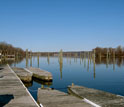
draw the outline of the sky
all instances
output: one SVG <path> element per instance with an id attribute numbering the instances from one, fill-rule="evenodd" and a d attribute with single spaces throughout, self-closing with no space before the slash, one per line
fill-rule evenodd
<path id="1" fill-rule="evenodd" d="M 102 47 L 111 47 L 115 48 L 119 45 L 124 46 L 124 0 L 0 0 L 0 41 L 4 41 L 16 47 L 20 47 L 25 50 L 28 49 L 34 51 L 48 52 L 49 51 L 59 51 L 61 48 L 65 51 L 74 51 L 91 50 L 97 46 Z"/>

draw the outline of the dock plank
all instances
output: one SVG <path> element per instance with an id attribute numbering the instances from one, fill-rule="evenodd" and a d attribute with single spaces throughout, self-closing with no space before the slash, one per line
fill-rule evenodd
<path id="1" fill-rule="evenodd" d="M 26 88 L 22 83 L 21 81 L 16 75 L 9 67 L 10 66 L 4 66 L 3 68 L 5 69 L 0 70 L 0 107 L 4 107 L 2 106 L 7 107 L 39 107 L 32 97 L 31 97 Z"/>
<path id="2" fill-rule="evenodd" d="M 84 102 L 80 99 L 66 93 L 58 91 L 59 90 L 53 90 L 49 88 L 39 88 L 38 91 L 38 101 L 36 101 L 43 104 L 43 107 L 92 107 L 91 105 Z"/>
<path id="3" fill-rule="evenodd" d="M 89 100 L 102 107 L 124 107 L 124 97 L 122 96 L 117 95 L 110 93 L 94 89 L 88 88 L 81 86 L 69 86 L 68 88 L 68 92 L 71 94 L 81 98 L 84 99 L 84 98 Z"/>
<path id="4" fill-rule="evenodd" d="M 46 81 L 52 81 L 53 78 L 51 73 L 47 71 L 43 70 L 39 69 L 41 68 L 37 68 L 29 67 L 31 68 L 27 68 L 25 69 L 33 73 L 33 77 L 37 78 L 38 79 Z"/>
<path id="5" fill-rule="evenodd" d="M 32 80 L 32 73 L 31 73 L 27 71 L 23 68 L 12 67 L 14 68 L 12 68 L 13 70 L 17 75 L 23 82 L 31 82 Z"/>

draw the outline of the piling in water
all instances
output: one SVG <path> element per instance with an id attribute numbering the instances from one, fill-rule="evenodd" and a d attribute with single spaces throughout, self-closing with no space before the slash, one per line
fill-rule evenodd
<path id="1" fill-rule="evenodd" d="M 89 71 L 89 51 L 88 54 L 88 62 L 87 71 Z"/>
<path id="2" fill-rule="evenodd" d="M 26 69 L 28 66 L 28 49 L 26 49 Z"/>
<path id="3" fill-rule="evenodd" d="M 49 52 L 47 58 L 48 66 L 50 63 L 50 61 Z"/>
<path id="4" fill-rule="evenodd" d="M 115 51 L 113 51 L 113 69 L 115 72 Z"/>
<path id="5" fill-rule="evenodd" d="M 37 58 L 37 63 L 39 69 L 39 53 L 38 51 Z"/>
<path id="6" fill-rule="evenodd" d="M 108 68 L 108 57 L 109 53 L 107 49 L 106 60 L 106 68 Z"/>
<path id="7" fill-rule="evenodd" d="M 59 59 L 60 71 L 60 76 L 62 80 L 62 74 L 63 62 L 63 53 L 62 48 L 59 53 Z"/>
<path id="8" fill-rule="evenodd" d="M 32 51 L 30 51 L 30 67 L 32 67 Z"/>
<path id="9" fill-rule="evenodd" d="M 94 80 L 96 76 L 95 71 L 95 56 L 96 58 L 95 52 L 95 48 L 94 51 L 93 55 L 93 59 L 94 71 Z"/>

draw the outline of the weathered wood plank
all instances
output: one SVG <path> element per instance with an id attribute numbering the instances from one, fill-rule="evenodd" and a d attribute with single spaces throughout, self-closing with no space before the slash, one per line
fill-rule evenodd
<path id="1" fill-rule="evenodd" d="M 38 104 L 37 104 L 29 93 L 27 89 L 23 84 L 21 81 L 16 75 L 9 67 L 10 66 L 4 66 L 3 68 L 5 69 L 0 70 L 0 77 L 1 75 L 0 82 L 0 107 L 4 107 L 2 106 L 7 107 L 39 107 Z"/>
<path id="2" fill-rule="evenodd" d="M 91 105 L 84 102 L 80 99 L 66 93 L 58 91 L 59 90 L 53 90 L 49 88 L 39 88 L 38 91 L 38 102 L 43 104 L 43 107 L 92 107 Z"/>
<path id="3" fill-rule="evenodd" d="M 27 71 L 23 68 L 12 67 L 14 68 L 12 68 L 13 70 L 17 75 L 23 82 L 31 82 L 32 80 L 32 73 L 31 73 Z"/>
<path id="4" fill-rule="evenodd" d="M 31 67 L 29 68 L 25 68 L 28 70 L 33 73 L 33 77 L 38 78 L 36 79 L 40 79 L 46 81 L 52 81 L 53 77 L 52 79 L 52 74 L 50 72 L 42 70 L 38 68 L 35 68 Z"/>
<path id="5" fill-rule="evenodd" d="M 68 92 L 73 95 L 74 95 L 83 99 L 85 98 L 91 101 L 100 106 L 105 107 L 124 107 L 124 98 L 123 96 L 119 96 L 114 94 L 102 91 L 94 89 L 88 88 L 81 86 L 69 86 L 68 88 Z"/>

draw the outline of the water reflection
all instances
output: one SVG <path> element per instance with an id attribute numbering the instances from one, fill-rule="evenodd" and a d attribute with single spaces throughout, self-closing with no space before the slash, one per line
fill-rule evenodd
<path id="1" fill-rule="evenodd" d="M 12 59 L 14 58 L 10 59 L 12 58 L 6 59 L 0 59 L 0 65 L 4 65 L 9 64 L 10 65 L 14 64 L 15 67 L 17 65 L 15 64 L 21 63 L 19 62 L 23 61 L 24 58 L 20 57 L 22 58 L 15 59 L 17 58 Z"/>
<path id="2" fill-rule="evenodd" d="M 27 83 L 23 82 L 26 87 L 28 88 L 32 86 L 33 84 L 33 82 L 29 82 Z"/>
<path id="3" fill-rule="evenodd" d="M 65 56 L 63 56 L 62 49 L 59 54 L 59 57 L 52 57 L 48 54 L 46 57 L 42 57 L 37 55 L 32 57 L 33 61 L 32 66 L 34 67 L 38 67 L 42 69 L 46 70 L 52 73 L 53 77 L 53 83 L 51 82 L 46 82 L 35 79 L 33 79 L 33 82 L 29 84 L 25 85 L 31 89 L 29 90 L 37 90 L 38 87 L 39 89 L 42 85 L 48 87 L 54 87 L 55 89 L 59 89 L 65 87 L 66 87 L 72 83 L 76 83 L 75 84 L 89 87 L 99 89 L 106 91 L 108 91 L 119 94 L 123 94 L 124 90 L 124 84 L 123 86 L 124 80 L 122 76 L 124 75 L 123 68 L 124 70 L 124 58 L 122 58 L 110 57 L 108 54 L 108 60 L 106 57 L 102 57 L 99 53 L 99 57 L 97 57 L 93 54 L 96 52 L 83 53 L 82 54 L 77 56 L 77 62 L 75 56 L 72 57 L 69 53 L 67 57 Z M 26 61 L 25 63 L 26 60 L 23 60 L 22 62 L 16 65 L 16 66 L 20 67 L 25 67 Z M 62 91 L 67 92 L 65 88 L 64 90 L 60 90 Z M 121 72 L 115 72 L 117 71 L 123 71 Z M 36 92 L 32 92 L 34 96 L 34 94 Z M 106 68 L 106 66 L 107 64 L 108 68 Z M 105 72 L 107 71 L 112 71 L 110 72 Z M 28 60 L 30 60 L 30 57 L 29 58 Z M 29 62 L 30 63 L 32 61 L 29 61 Z M 14 62 L 13 65 L 14 67 Z"/>
<path id="4" fill-rule="evenodd" d="M 23 81 L 24 84 L 27 88 L 32 87 L 34 82 L 35 82 L 41 85 L 42 86 L 50 87 L 52 85 L 52 81 L 46 82 L 48 81 L 43 81 L 39 79 L 33 77 L 33 81 L 31 82 L 26 82 L 28 83 L 24 82 Z"/>
<path id="5" fill-rule="evenodd" d="M 33 78 L 33 82 L 34 81 L 42 85 L 44 85 L 50 87 L 52 85 L 52 81 L 43 81 L 36 78 Z"/>
<path id="6" fill-rule="evenodd" d="M 40 56 L 38 52 L 37 59 L 37 64 L 38 66 L 37 67 L 39 68 L 39 56 Z"/>

